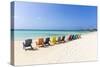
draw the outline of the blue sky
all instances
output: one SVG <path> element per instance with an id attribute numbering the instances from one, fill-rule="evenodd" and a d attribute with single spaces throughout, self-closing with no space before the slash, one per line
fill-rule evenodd
<path id="1" fill-rule="evenodd" d="M 27 2 L 15 2 L 15 11 L 14 18 L 15 26 L 14 24 L 15 29 L 48 29 L 52 30 L 50 29 L 57 30 L 76 30 L 81 29 L 96 28 L 97 26 L 96 27 L 97 23 L 97 7 L 95 6 L 84 6 L 74 5 L 54 4 L 35 3 L 31 2 L 33 3 Z"/>

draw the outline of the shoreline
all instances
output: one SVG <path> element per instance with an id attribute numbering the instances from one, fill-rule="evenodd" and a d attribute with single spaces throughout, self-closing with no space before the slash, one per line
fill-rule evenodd
<path id="1" fill-rule="evenodd" d="M 22 38 L 22 39 L 16 37 L 15 40 L 15 41 L 19 41 L 19 40 L 23 42 L 27 39 L 31 39 L 32 39 L 32 40 L 33 42 L 39 38 L 44 38 L 45 39 L 47 37 L 56 36 L 57 37 L 61 35 L 52 35 L 50 36 L 41 36 L 34 38 L 33 39 L 31 38 L 24 38 L 26 39 Z M 90 33 L 96 32 L 98 31 L 88 32 L 90 31 L 83 33 L 75 33 L 77 34 L 86 35 Z M 69 32 L 67 35 L 63 34 L 66 36 L 71 34 Z M 63 36 L 62 34 L 61 36 Z M 65 31 L 65 33 L 66 33 L 66 32 Z M 17 38 L 17 39 L 16 40 L 16 38 Z"/>

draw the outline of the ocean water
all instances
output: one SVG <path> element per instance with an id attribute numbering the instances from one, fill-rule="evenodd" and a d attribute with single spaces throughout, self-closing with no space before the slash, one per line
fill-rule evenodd
<path id="1" fill-rule="evenodd" d="M 20 40 L 31 39 L 35 39 L 39 37 L 43 37 L 46 38 L 44 37 L 57 36 L 61 36 L 65 35 L 66 36 L 70 34 L 85 34 L 91 32 L 89 31 L 40 31 L 28 30 L 30 31 L 26 30 L 27 31 L 23 30 L 24 31 L 20 30 L 14 30 L 14 36 L 15 40 Z"/>

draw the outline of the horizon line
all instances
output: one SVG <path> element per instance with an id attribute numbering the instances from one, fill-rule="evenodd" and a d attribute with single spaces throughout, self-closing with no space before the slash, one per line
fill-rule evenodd
<path id="1" fill-rule="evenodd" d="M 13 30 L 18 31 L 87 31 L 96 30 L 97 32 L 97 29 L 84 29 L 72 30 L 63 30 L 51 29 L 11 29 L 11 31 L 15 31 Z"/>

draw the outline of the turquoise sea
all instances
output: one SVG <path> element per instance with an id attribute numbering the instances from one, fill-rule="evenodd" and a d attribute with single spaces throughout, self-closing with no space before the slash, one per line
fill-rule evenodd
<path id="1" fill-rule="evenodd" d="M 14 30 L 13 33 L 14 31 L 14 36 L 15 40 L 20 40 L 31 39 L 29 38 L 34 39 L 35 39 L 39 37 L 44 37 L 57 36 L 61 36 L 65 35 L 66 36 L 70 34 L 85 34 L 91 32 L 89 31 L 50 31 L 52 30 L 49 31 L 45 30 L 47 31 L 42 31 L 38 30 L 40 31 L 36 30 Z"/>

